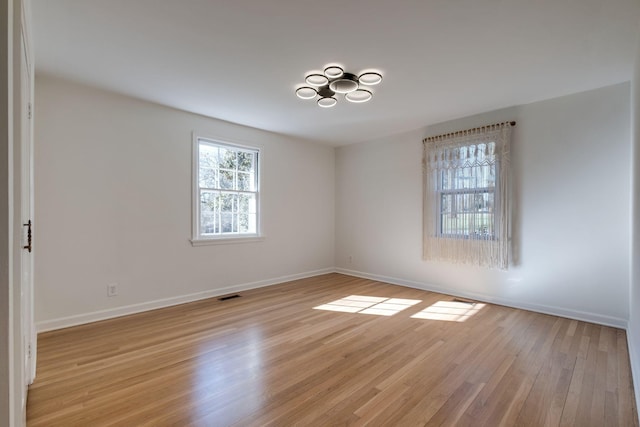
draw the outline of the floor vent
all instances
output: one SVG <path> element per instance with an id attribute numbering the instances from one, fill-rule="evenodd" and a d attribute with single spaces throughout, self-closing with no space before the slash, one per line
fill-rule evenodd
<path id="1" fill-rule="evenodd" d="M 457 298 L 455 298 L 454 297 L 453 302 L 463 303 L 471 305 L 475 305 L 477 303 L 474 301 Z"/>
<path id="2" fill-rule="evenodd" d="M 220 301 L 224 301 L 236 298 L 238 298 L 241 296 L 238 294 L 233 294 L 235 295 L 230 295 L 218 298 L 219 300 Z"/>

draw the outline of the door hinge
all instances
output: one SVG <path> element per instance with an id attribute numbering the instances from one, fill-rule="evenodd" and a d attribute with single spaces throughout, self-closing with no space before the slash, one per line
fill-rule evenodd
<path id="1" fill-rule="evenodd" d="M 30 359 L 32 358 L 32 346 L 33 345 L 29 344 L 27 350 L 29 360 Z"/>
<path id="2" fill-rule="evenodd" d="M 28 119 L 31 119 L 32 117 L 32 104 L 30 101 L 28 104 Z"/>

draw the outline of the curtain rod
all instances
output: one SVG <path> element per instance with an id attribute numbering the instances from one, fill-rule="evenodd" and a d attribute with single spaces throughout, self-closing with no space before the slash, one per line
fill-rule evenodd
<path id="1" fill-rule="evenodd" d="M 505 122 L 473 128 L 434 136 L 424 138 L 422 142 L 430 142 L 437 139 L 448 137 L 453 137 L 465 134 L 471 132 L 476 132 L 484 130 L 499 127 L 508 124 L 511 126 L 515 126 L 517 122 L 513 121 Z"/>

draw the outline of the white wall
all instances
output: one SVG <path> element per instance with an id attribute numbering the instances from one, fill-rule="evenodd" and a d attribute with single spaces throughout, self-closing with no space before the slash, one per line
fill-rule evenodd
<path id="1" fill-rule="evenodd" d="M 201 297 L 229 292 L 238 288 L 268 284 L 333 268 L 334 259 L 334 148 L 327 147 L 176 110 L 46 76 L 36 76 L 35 178 L 36 190 L 35 246 L 36 318 L 40 331 L 183 300 L 181 296 Z M 262 148 L 262 226 L 266 238 L 263 242 L 197 247 L 191 247 L 191 161 L 193 129 L 206 136 L 213 136 Z M 119 296 L 107 298 L 106 285 L 112 282 L 119 283 Z"/>
<path id="2" fill-rule="evenodd" d="M 336 265 L 345 272 L 430 289 L 624 327 L 628 318 L 629 264 L 630 181 L 629 84 L 625 83 L 592 91 L 469 117 L 366 143 L 338 148 L 336 154 Z M 516 120 L 512 150 L 512 166 L 515 190 L 514 241 L 517 262 L 507 272 L 447 263 L 422 261 L 422 201 L 421 142 L 423 137 L 508 120 Z"/>
<path id="3" fill-rule="evenodd" d="M 203 296 L 223 293 L 237 286 L 255 286 L 335 267 L 345 272 L 625 327 L 628 318 L 630 191 L 629 84 L 625 84 L 465 118 L 379 140 L 338 148 L 334 149 L 183 112 L 46 76 L 38 76 L 36 83 L 36 316 L 41 330 L 63 326 L 154 306 L 153 301 L 167 299 L 174 303 L 184 295 Z M 514 240 L 516 263 L 506 272 L 422 260 L 422 219 L 421 140 L 426 136 L 506 120 L 516 120 L 512 158 L 515 193 Z M 258 243 L 197 247 L 190 246 L 191 214 L 191 130 L 263 147 L 263 223 L 266 240 Z M 106 297 L 106 284 L 117 281 L 120 294 L 114 298 Z"/>
<path id="4" fill-rule="evenodd" d="M 631 264 L 630 314 L 629 325 L 627 331 L 632 370 L 633 374 L 637 407 L 640 407 L 640 41 L 638 41 L 635 65 L 631 86 L 632 147 L 633 154 L 632 159 L 633 165 L 632 188 L 631 194 L 632 198 L 631 235 L 632 241 Z"/>

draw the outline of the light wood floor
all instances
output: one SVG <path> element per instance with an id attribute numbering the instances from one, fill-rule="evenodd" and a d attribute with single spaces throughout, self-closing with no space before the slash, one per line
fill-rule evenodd
<path id="1" fill-rule="evenodd" d="M 227 426 L 324 426 L 347 425 L 405 426 L 427 425 L 638 426 L 624 330 L 494 305 L 452 303 L 453 297 L 335 274 L 331 274 L 241 293 L 242 297 L 225 301 L 207 300 L 39 335 L 37 380 L 29 390 L 28 426 Z M 331 310 L 362 311 L 354 313 Z"/>

